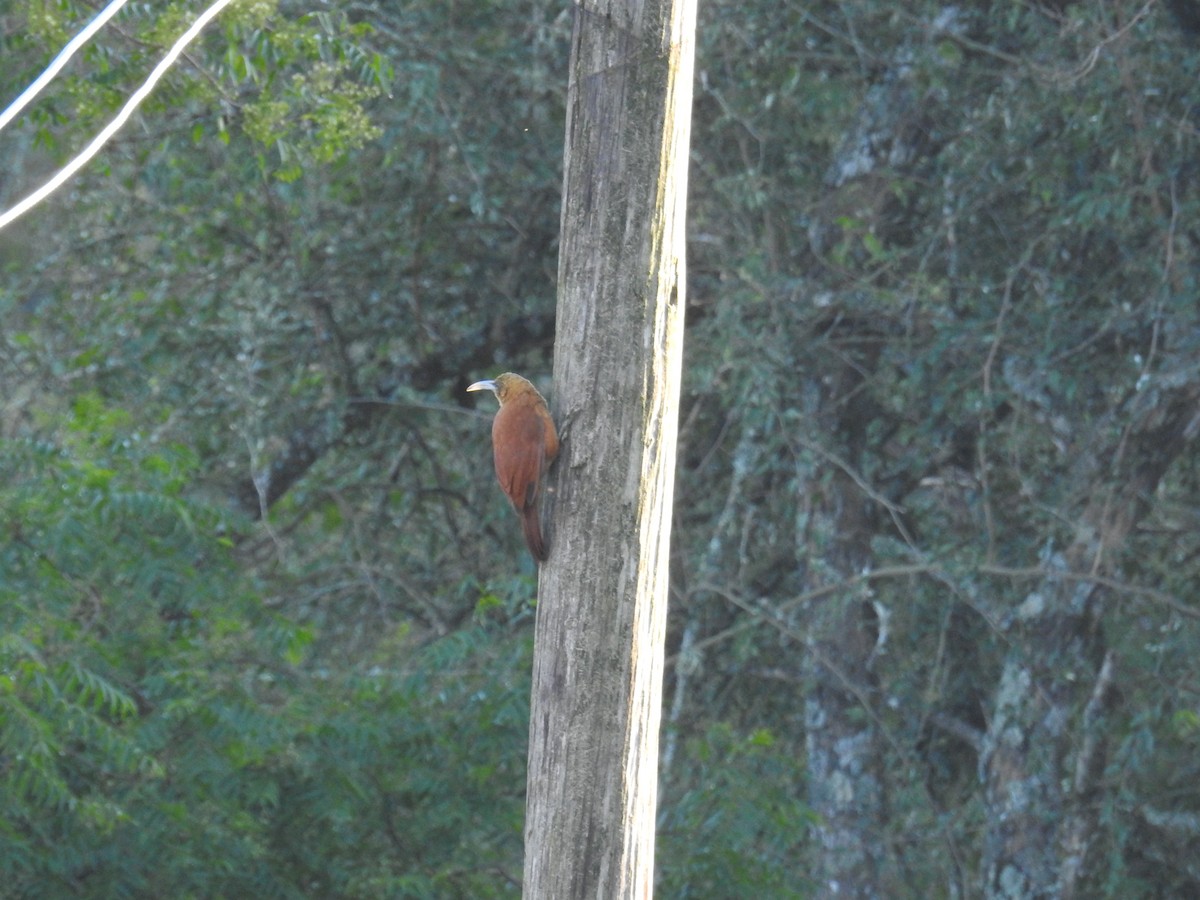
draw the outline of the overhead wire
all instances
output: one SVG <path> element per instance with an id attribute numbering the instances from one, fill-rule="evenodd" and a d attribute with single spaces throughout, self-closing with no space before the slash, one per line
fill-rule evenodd
<path id="1" fill-rule="evenodd" d="M 8 125 L 50 82 L 61 70 L 76 52 L 126 4 L 129 0 L 113 0 L 72 39 L 68 42 L 42 74 L 23 91 L 0 115 L 0 130 Z"/>
<path id="2" fill-rule="evenodd" d="M 93 158 L 96 154 L 126 122 L 184 50 L 199 34 L 209 22 L 234 0 L 218 0 L 208 7 L 176 41 L 139 88 L 132 94 L 112 121 L 81 151 L 39 188 L 0 215 L 0 230 L 37 205 L 61 186 Z"/>

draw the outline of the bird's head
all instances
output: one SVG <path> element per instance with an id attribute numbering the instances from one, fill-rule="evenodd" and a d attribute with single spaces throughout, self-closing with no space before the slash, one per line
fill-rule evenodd
<path id="1" fill-rule="evenodd" d="M 514 373 L 506 372 L 493 379 L 478 381 L 465 388 L 467 392 L 485 390 L 492 391 L 502 406 L 509 398 L 527 390 L 537 391 L 528 380 Z"/>

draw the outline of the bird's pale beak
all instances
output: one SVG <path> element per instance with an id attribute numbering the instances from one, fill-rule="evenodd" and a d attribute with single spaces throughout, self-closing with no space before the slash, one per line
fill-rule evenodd
<path id="1" fill-rule="evenodd" d="M 472 384 L 466 388 L 466 392 L 485 390 L 496 391 L 496 384 L 494 380 L 482 380 Z"/>

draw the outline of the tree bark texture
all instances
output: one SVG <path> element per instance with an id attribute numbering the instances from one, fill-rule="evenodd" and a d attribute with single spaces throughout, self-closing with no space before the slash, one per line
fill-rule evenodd
<path id="1" fill-rule="evenodd" d="M 695 0 L 591 0 L 576 5 L 571 56 L 559 263 L 554 411 L 565 438 L 551 477 L 547 511 L 550 557 L 541 570 L 530 731 L 524 896 L 537 898 L 648 897 L 652 894 L 658 744 L 667 595 L 667 574 L 682 344 L 685 208 L 695 14 Z"/>

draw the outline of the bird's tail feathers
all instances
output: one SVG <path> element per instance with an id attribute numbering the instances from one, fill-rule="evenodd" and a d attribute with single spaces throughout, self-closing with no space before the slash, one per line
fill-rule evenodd
<path id="1" fill-rule="evenodd" d="M 531 554 L 537 562 L 544 562 L 548 556 L 547 547 L 542 537 L 539 518 L 539 510 L 535 505 L 524 510 L 521 515 L 523 531 L 527 546 Z"/>

